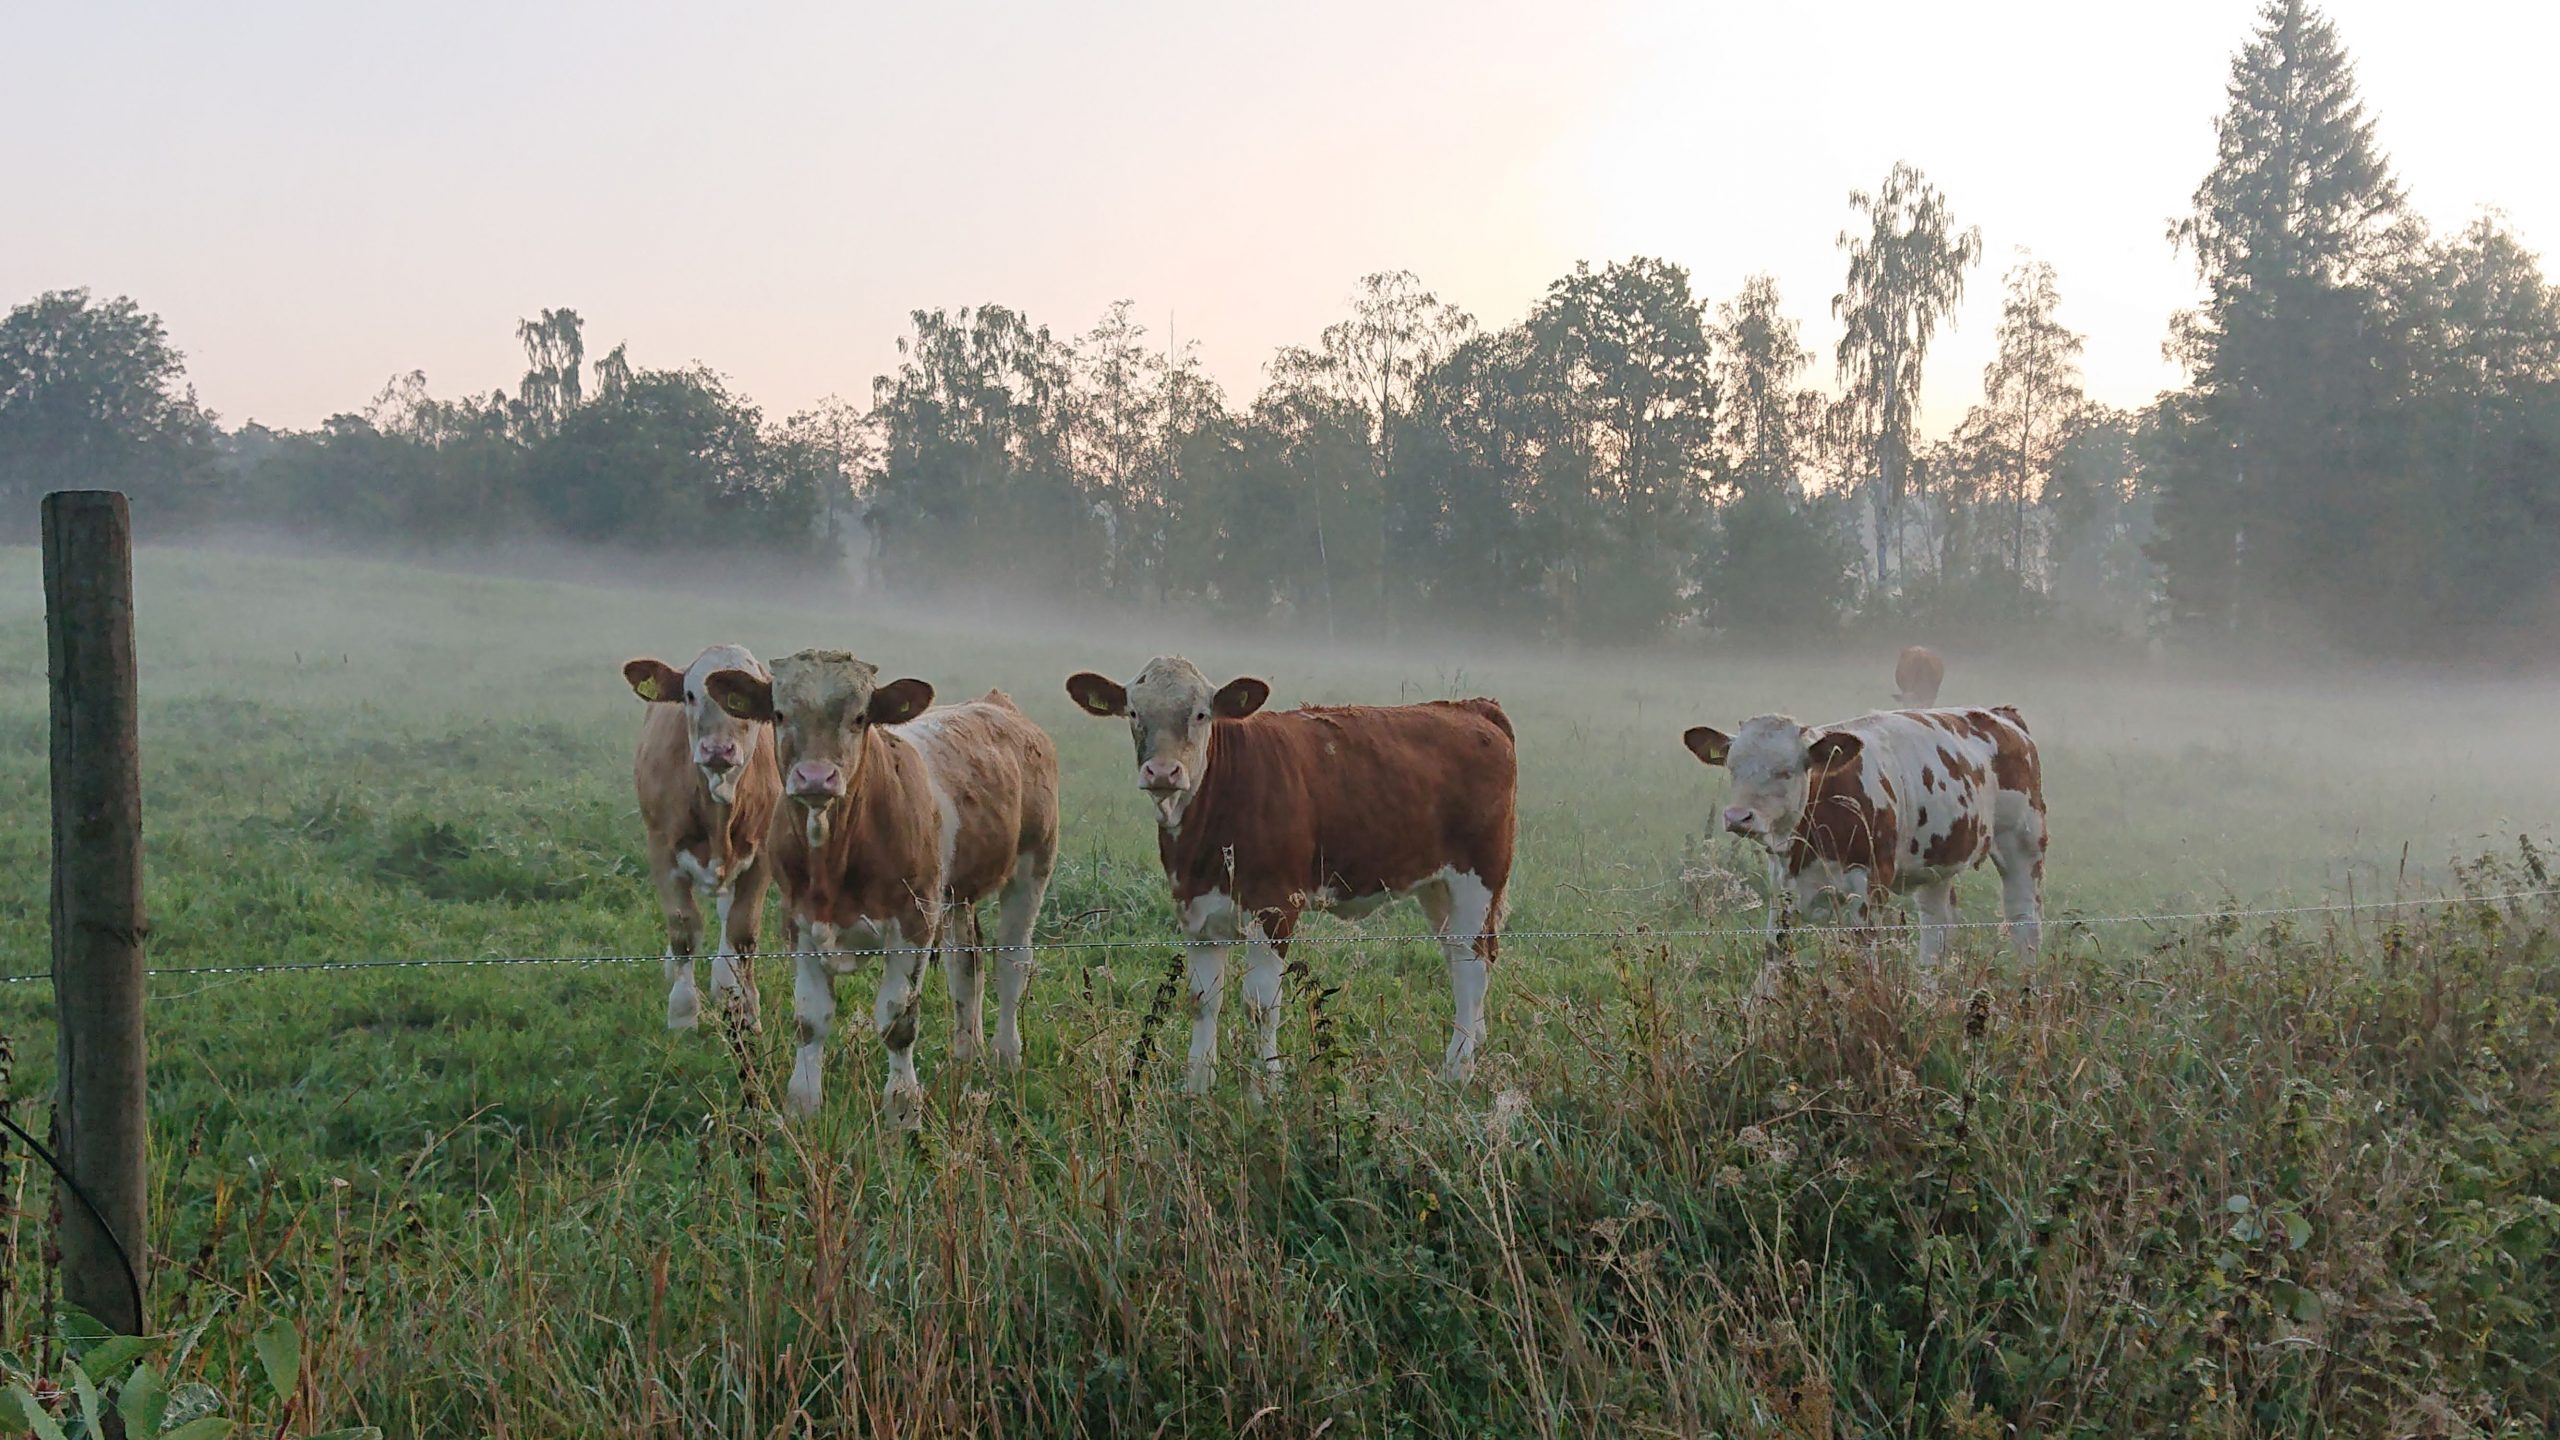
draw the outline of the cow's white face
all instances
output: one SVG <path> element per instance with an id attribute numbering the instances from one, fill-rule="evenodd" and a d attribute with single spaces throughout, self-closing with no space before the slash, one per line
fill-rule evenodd
<path id="1" fill-rule="evenodd" d="M 1835 731 L 1817 733 L 1782 715 L 1764 715 L 1746 722 L 1733 737 L 1708 727 L 1695 727 L 1683 735 L 1684 744 L 1704 763 L 1724 766 L 1732 778 L 1732 793 L 1720 819 L 1725 829 L 1775 850 L 1794 834 L 1806 807 L 1814 771 L 1855 755 L 1861 746 L 1857 736 Z"/>
<path id="2" fill-rule="evenodd" d="M 722 643 L 705 649 L 683 673 L 654 658 L 635 659 L 623 665 L 624 678 L 644 701 L 681 705 L 686 722 L 689 755 L 715 803 L 732 804 L 739 781 L 755 750 L 756 723 L 729 714 L 712 701 L 705 687 L 709 675 L 729 668 L 762 677 L 765 669 L 745 647 Z"/>
<path id="3" fill-rule="evenodd" d="M 785 796 L 801 807 L 809 844 L 824 844 L 835 807 L 858 787 L 868 728 L 910 721 L 930 705 L 933 691 L 925 682 L 909 678 L 879 685 L 876 667 L 838 650 L 804 650 L 773 662 L 770 678 L 741 669 L 721 670 L 705 679 L 706 692 L 733 717 L 773 722 Z"/>
<path id="4" fill-rule="evenodd" d="M 1138 765 L 1138 785 L 1156 805 L 1161 826 L 1175 829 L 1208 770 L 1210 733 L 1216 718 L 1240 719 L 1255 713 L 1269 697 L 1269 684 L 1246 676 L 1214 689 L 1197 666 L 1180 657 L 1158 657 L 1147 664 L 1136 680 L 1126 687 L 1089 671 L 1069 678 L 1066 688 L 1081 708 L 1096 716 L 1128 718 Z"/>

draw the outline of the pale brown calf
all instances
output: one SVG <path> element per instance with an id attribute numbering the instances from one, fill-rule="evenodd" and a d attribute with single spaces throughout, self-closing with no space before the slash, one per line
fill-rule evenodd
<path id="1" fill-rule="evenodd" d="M 624 679 L 648 704 L 634 758 L 635 787 L 646 834 L 648 862 L 665 917 L 668 1026 L 679 1031 L 696 1025 L 700 1011 L 693 961 L 703 936 L 703 909 L 713 912 L 712 987 L 715 1005 L 737 1004 L 749 1025 L 760 1022 L 760 1005 L 747 958 L 755 951 L 770 870 L 764 862 L 763 844 L 781 792 L 770 726 L 737 719 L 710 702 L 702 689 L 707 676 L 722 669 L 762 675 L 756 657 L 739 645 L 707 647 L 682 673 L 654 658 L 633 659 L 623 666 Z"/>
<path id="2" fill-rule="evenodd" d="M 967 703 L 931 709 L 932 687 L 911 678 L 878 685 L 876 668 L 842 651 L 810 650 L 775 661 L 770 679 L 742 670 L 712 675 L 707 689 L 731 715 L 774 722 L 787 804 L 775 813 L 768 843 L 794 926 L 795 951 L 835 951 L 845 940 L 882 953 L 884 968 L 873 1017 L 889 1053 L 886 1116 L 895 1129 L 920 1124 L 922 1095 L 913 1060 L 924 957 L 939 946 L 957 1017 L 956 1056 L 975 1059 L 981 1039 L 984 972 L 974 941 L 974 906 L 985 897 L 998 898 L 996 1058 L 1010 1067 L 1022 1059 L 1019 1006 L 1031 972 L 1033 926 L 1056 860 L 1059 774 L 1054 747 L 999 691 Z M 795 1114 L 814 1114 L 822 1103 L 823 1046 L 835 1010 L 834 977 L 854 967 L 853 958 L 804 956 L 796 961 L 795 1005 L 799 1048 L 786 1099 Z"/>

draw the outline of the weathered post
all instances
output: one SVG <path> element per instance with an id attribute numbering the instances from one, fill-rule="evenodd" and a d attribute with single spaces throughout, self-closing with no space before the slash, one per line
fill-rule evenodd
<path id="1" fill-rule="evenodd" d="M 51 692 L 52 968 L 59 1027 L 57 1110 L 63 1163 L 78 1193 L 60 1196 L 63 1297 L 118 1333 L 142 1334 L 142 1278 L 146 1255 L 147 1134 L 140 794 L 130 523 L 126 497 L 116 492 L 72 491 L 49 494 L 42 503 L 42 547 Z"/>

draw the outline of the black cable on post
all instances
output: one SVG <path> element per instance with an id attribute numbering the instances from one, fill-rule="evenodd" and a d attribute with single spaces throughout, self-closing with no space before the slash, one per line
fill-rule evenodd
<path id="1" fill-rule="evenodd" d="M 144 1315 L 144 1297 L 137 1269 L 122 1239 L 96 1204 L 47 1147 L 37 1141 L 4 1113 L 0 1113 L 0 1125 L 13 1135 L 47 1165 L 70 1193 L 77 1199 L 108 1240 L 122 1267 L 131 1295 L 135 1315 Z"/>

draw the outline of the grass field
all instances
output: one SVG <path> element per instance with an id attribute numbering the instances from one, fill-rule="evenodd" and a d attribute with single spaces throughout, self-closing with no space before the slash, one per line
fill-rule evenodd
<path id="1" fill-rule="evenodd" d="M 855 595 L 711 596 L 165 549 L 139 557 L 153 964 L 656 951 L 627 759 L 640 714 L 617 665 L 736 638 L 765 655 L 838 644 L 959 698 L 1000 684 L 1061 743 L 1067 839 L 1042 938 L 1151 940 L 1173 933 L 1123 729 L 1074 712 L 1059 683 L 1079 667 L 1126 676 L 1161 649 L 1273 682 L 1276 702 L 1498 695 L 1520 734 L 1522 829 L 1511 928 L 1596 933 L 1507 949 L 1478 1083 L 1456 1094 L 1429 1078 L 1446 1036 L 1446 982 L 1411 912 L 1311 926 L 1282 1039 L 1291 1082 L 1270 1106 L 1177 1096 L 1182 1020 L 1167 1015 L 1166 949 L 1046 950 L 1031 995 L 1023 1076 L 967 1076 L 946 1063 L 948 1008 L 927 978 L 924 1136 L 883 1136 L 872 1037 L 840 1029 L 824 1116 L 796 1130 L 773 1119 L 789 1026 L 750 1041 L 666 1033 L 655 964 L 162 979 L 153 990 L 156 1318 L 210 1326 L 179 1367 L 271 1434 L 367 1422 L 397 1434 L 2545 1435 L 2560 1418 L 2559 908 L 2542 899 L 2437 910 L 2072 925 L 2112 917 L 2535 887 L 2560 788 L 2553 685 L 2172 671 L 1950 652 L 1946 701 L 2018 703 L 2043 746 L 2052 823 L 2050 954 L 2028 969 L 1969 933 L 1941 993 L 1915 993 L 1904 967 L 1809 945 L 1806 972 L 1764 1007 L 1745 1008 L 1758 942 L 1654 933 L 1757 925 L 1757 864 L 1701 830 L 1724 789 L 1676 737 L 1771 709 L 1827 720 L 1885 703 L 1887 653 L 1753 660 L 1690 654 L 1353 653 L 1150 626 L 885 615 Z M 45 659 L 35 556 L 0 558 L 0 776 L 21 802 L 1 819 L 0 971 L 45 968 Z M 0 1364 L 56 1365 L 41 1246 L 46 1186 L 15 1151 L 0 1174 Z M 41 1122 L 52 1078 L 49 994 L 38 984 L 0 986 L 14 1113 Z M 284 1314 L 312 1352 L 290 1398 L 260 1388 L 248 1337 Z M 788 1013 L 789 976 L 761 968 L 768 1013 Z M 1959 892 L 1977 919 L 1997 894 L 1987 875 Z"/>

